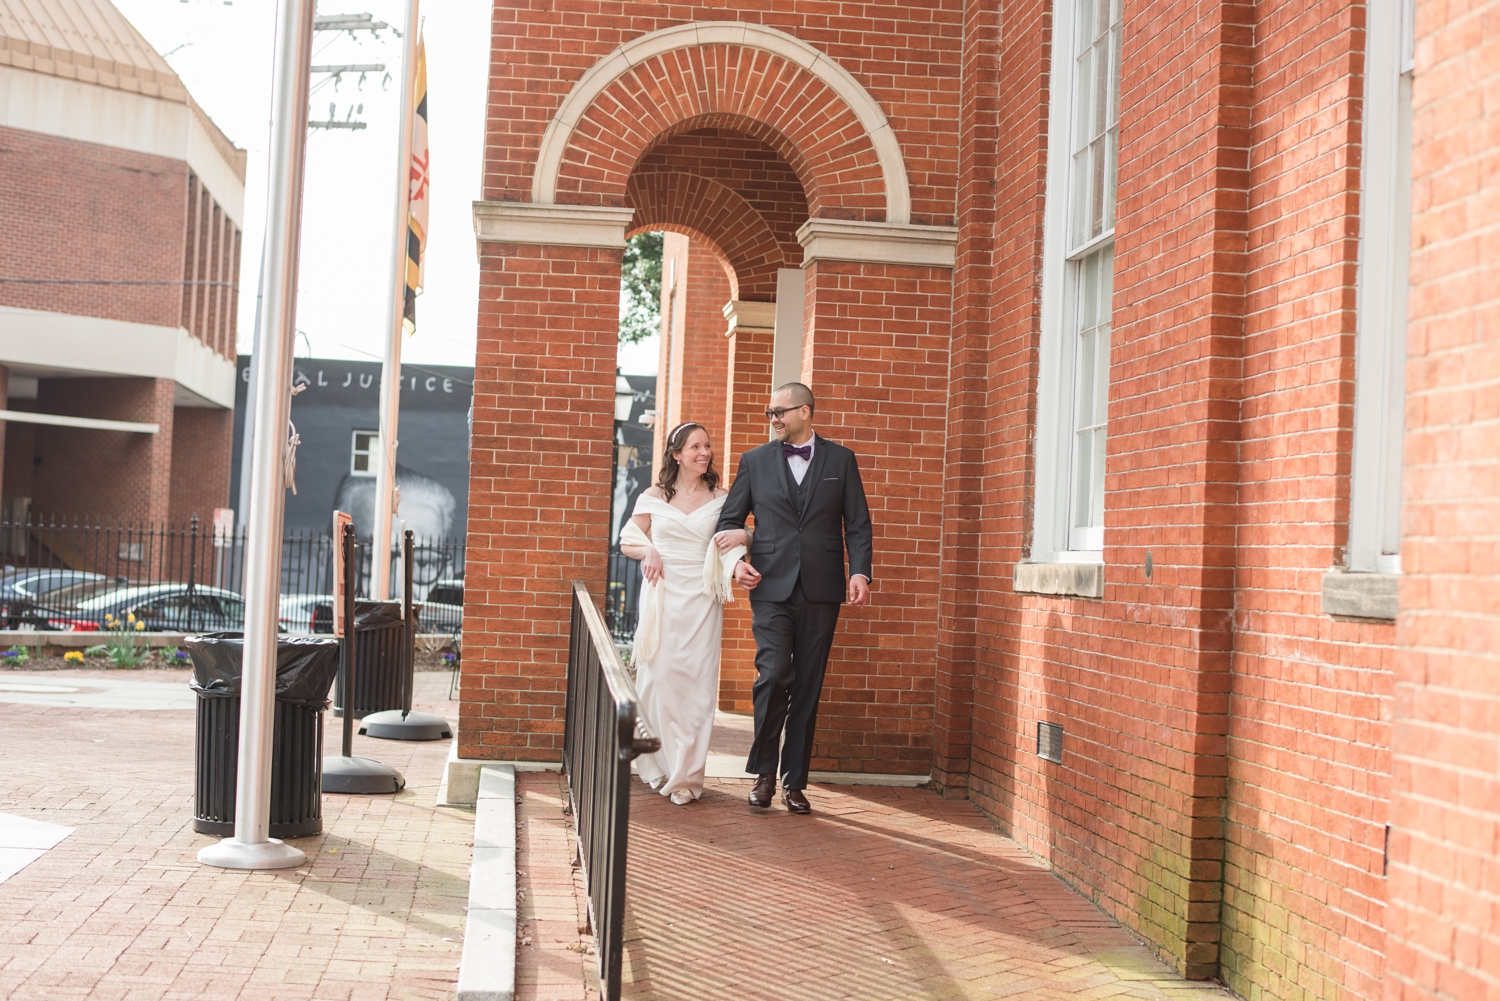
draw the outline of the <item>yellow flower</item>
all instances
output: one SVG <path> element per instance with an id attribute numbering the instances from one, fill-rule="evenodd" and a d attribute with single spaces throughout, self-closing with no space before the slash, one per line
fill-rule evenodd
<path id="1" fill-rule="evenodd" d="M 127 614 L 127 618 L 126 621 L 130 623 L 136 623 L 136 618 L 133 612 Z"/>
<path id="2" fill-rule="evenodd" d="M 135 626 L 136 630 L 145 630 L 145 622 L 137 622 Z"/>
<path id="3" fill-rule="evenodd" d="M 82 663 L 85 659 L 84 655 L 81 651 L 73 650 L 64 654 L 64 660 L 69 662 Z"/>

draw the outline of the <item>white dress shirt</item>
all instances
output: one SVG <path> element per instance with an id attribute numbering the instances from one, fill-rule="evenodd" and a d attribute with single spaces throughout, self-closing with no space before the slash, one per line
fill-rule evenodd
<path id="1" fill-rule="evenodd" d="M 797 484 L 801 485 L 810 465 L 817 436 L 813 435 L 804 445 L 809 448 L 808 458 L 804 459 L 799 456 L 787 456 L 786 461 Z"/>

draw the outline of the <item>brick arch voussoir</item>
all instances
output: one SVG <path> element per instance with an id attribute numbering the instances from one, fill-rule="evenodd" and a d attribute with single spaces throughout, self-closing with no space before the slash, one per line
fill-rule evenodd
<path id="1" fill-rule="evenodd" d="M 773 228 L 757 210 L 737 192 L 715 180 L 689 174 L 661 172 L 632 175 L 628 188 L 630 203 L 637 211 L 630 227 L 635 231 L 684 227 L 700 234 L 722 252 L 729 269 L 735 298 L 756 301 L 775 301 L 777 271 L 787 264 Z"/>
<path id="2" fill-rule="evenodd" d="M 558 200 L 576 204 L 627 205 L 627 187 L 633 166 L 661 139 L 711 122 L 764 140 L 790 164 L 804 187 L 811 216 L 882 222 L 888 200 L 877 151 L 853 110 L 823 81 L 796 64 L 759 49 L 719 44 L 676 50 L 642 61 L 605 88 L 579 119 L 562 157 L 557 186 Z"/>

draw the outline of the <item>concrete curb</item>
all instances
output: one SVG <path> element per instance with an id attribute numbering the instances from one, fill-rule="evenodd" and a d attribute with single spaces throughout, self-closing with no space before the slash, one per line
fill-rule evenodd
<path id="1" fill-rule="evenodd" d="M 514 1001 L 515 984 L 517 911 L 516 865 L 515 768 L 507 764 L 485 764 L 478 776 L 473 860 L 469 888 L 468 908 L 457 990 L 457 1001 Z"/>
<path id="2" fill-rule="evenodd" d="M 532 771 L 560 771 L 560 763 L 534 762 L 506 762 L 484 759 L 463 759 L 458 756 L 458 745 L 456 735 L 452 743 L 442 779 L 437 792 L 437 806 L 470 807 L 475 805 L 479 794 L 481 770 L 486 767 L 502 765 L 512 768 L 513 772 Z"/>

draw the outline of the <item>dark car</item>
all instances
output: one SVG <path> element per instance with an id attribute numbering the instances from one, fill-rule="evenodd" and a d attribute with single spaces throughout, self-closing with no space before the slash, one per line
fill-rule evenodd
<path id="1" fill-rule="evenodd" d="M 29 568 L 7 571 L 0 577 L 0 619 L 8 630 L 19 628 L 25 623 L 24 611 L 37 605 L 46 595 L 72 585 L 105 581 L 104 575 L 91 572 L 61 568 Z"/>
<path id="2" fill-rule="evenodd" d="M 73 631 L 96 631 L 104 627 L 108 615 L 123 620 L 131 615 L 144 624 L 144 631 L 179 632 L 237 630 L 244 628 L 244 600 L 235 593 L 215 588 L 177 583 L 122 587 L 107 581 L 91 581 L 62 588 L 43 596 L 41 601 L 24 611 L 25 621 L 39 629 Z"/>

